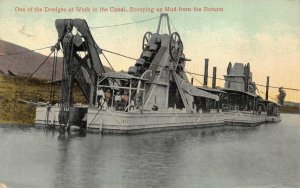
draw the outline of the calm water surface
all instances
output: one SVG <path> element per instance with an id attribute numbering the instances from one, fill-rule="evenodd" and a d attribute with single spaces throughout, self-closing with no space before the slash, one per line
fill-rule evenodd
<path id="1" fill-rule="evenodd" d="M 47 131 L 43 129 L 0 127 L 0 182 L 7 184 L 9 188 L 57 188 L 64 187 L 68 188 L 89 187 L 206 187 L 300 187 L 300 115 L 282 115 L 282 122 L 275 124 L 266 124 L 253 128 L 235 128 L 231 127 L 210 129 L 197 129 L 133 135 L 107 135 L 89 134 L 85 136 L 81 136 L 75 133 L 60 135 L 55 131 Z"/>

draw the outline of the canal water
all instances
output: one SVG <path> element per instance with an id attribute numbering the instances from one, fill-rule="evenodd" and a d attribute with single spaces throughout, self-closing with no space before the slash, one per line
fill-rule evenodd
<path id="1" fill-rule="evenodd" d="M 84 136 L 74 132 L 60 136 L 59 132 L 42 129 L 1 126 L 0 131 L 0 182 L 4 183 L 10 188 L 62 188 L 128 187 L 206 187 L 296 187 L 300 187 L 300 115 L 291 115 L 283 114 L 281 123 L 271 124 L 266 124 L 253 128 L 228 127 L 209 129 L 197 129 L 130 135 L 110 135 L 88 134 Z"/>

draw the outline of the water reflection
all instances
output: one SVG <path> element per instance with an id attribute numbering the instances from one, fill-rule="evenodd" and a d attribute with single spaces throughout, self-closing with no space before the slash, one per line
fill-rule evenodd
<path id="1" fill-rule="evenodd" d="M 0 168 L 0 180 L 6 183 L 10 187 L 123 187 L 239 187 L 281 185 L 299 185 L 300 173 L 300 126 L 296 123 L 300 120 L 299 116 L 288 116 L 279 124 L 267 124 L 252 128 L 238 127 L 223 127 L 204 129 L 195 129 L 131 135 L 109 135 L 91 134 L 83 135 L 78 132 L 67 132 L 61 135 L 56 131 L 44 129 L 24 128 L 10 128 L 4 127 L 0 128 Z"/>
<path id="2" fill-rule="evenodd" d="M 199 129 L 154 133 L 132 135 L 89 135 L 85 137 L 77 133 L 72 132 L 63 134 L 53 133 L 51 134 L 57 134 L 58 141 L 58 149 L 59 149 L 55 171 L 57 175 L 55 179 L 55 186 L 59 186 L 62 182 L 70 182 L 67 186 L 72 187 L 78 184 L 86 184 L 96 186 L 100 183 L 104 186 L 110 187 L 114 186 L 118 187 L 121 185 L 127 187 L 154 186 L 167 186 L 183 175 L 176 173 L 182 170 L 186 164 L 185 157 L 185 152 L 194 152 L 188 149 L 190 144 L 193 143 L 201 145 L 205 145 L 209 142 L 215 142 L 223 138 L 233 137 L 240 134 L 246 134 L 250 131 L 254 131 L 258 128 L 244 128 L 220 127 L 218 128 Z M 188 176 L 197 177 L 190 172 Z M 79 141 L 80 137 L 85 139 Z M 99 182 L 94 184 L 92 182 Z"/>

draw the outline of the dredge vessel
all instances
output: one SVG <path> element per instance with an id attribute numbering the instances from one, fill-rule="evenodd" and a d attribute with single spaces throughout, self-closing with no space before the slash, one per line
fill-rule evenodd
<path id="1" fill-rule="evenodd" d="M 184 54 L 183 42 L 177 32 L 172 33 L 168 14 L 162 13 L 160 17 L 157 29 L 155 33 L 148 32 L 144 35 L 141 55 L 127 73 L 121 72 L 106 72 L 99 57 L 102 52 L 101 48 L 97 45 L 92 36 L 86 21 L 81 19 L 62 19 L 56 20 L 56 26 L 58 33 L 59 41 L 54 50 L 63 49 L 63 70 L 61 84 L 61 99 L 59 104 L 36 107 L 36 125 L 44 126 L 49 125 L 58 126 L 64 130 L 74 126 L 90 131 L 98 131 L 104 133 L 125 133 L 181 129 L 201 127 L 212 127 L 230 125 L 254 126 L 271 121 L 281 121 L 277 103 L 266 100 L 256 94 L 256 87 L 252 79 L 252 75 L 249 64 L 245 65 L 238 63 L 228 65 L 224 88 L 216 88 L 216 68 L 214 68 L 212 80 L 212 88 L 207 87 L 208 71 L 208 59 L 205 59 L 204 87 L 194 86 L 188 79 L 185 69 L 185 65 L 188 60 Z M 74 81 L 78 84 L 89 103 L 88 105 L 75 105 L 72 100 L 72 91 Z M 161 33 L 163 21 L 167 28 L 167 33 Z M 71 34 L 74 27 L 79 32 L 75 35 Z M 80 56 L 79 52 L 83 52 L 84 56 Z"/>

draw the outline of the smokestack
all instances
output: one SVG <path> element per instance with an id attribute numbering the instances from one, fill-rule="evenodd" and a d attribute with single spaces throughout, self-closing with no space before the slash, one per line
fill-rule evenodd
<path id="1" fill-rule="evenodd" d="M 216 76 L 217 68 L 215 67 L 213 67 L 213 71 L 212 84 L 212 88 L 214 88 L 215 90 L 216 86 Z"/>
<path id="2" fill-rule="evenodd" d="M 191 78 L 191 85 L 193 85 L 194 78 Z"/>
<path id="3" fill-rule="evenodd" d="M 206 86 L 207 86 L 208 78 L 208 65 L 209 59 L 205 59 L 205 63 L 204 76 L 204 81 L 203 85 Z"/>
<path id="4" fill-rule="evenodd" d="M 266 94 L 265 99 L 268 100 L 269 90 L 269 76 L 267 76 L 266 90 Z"/>

